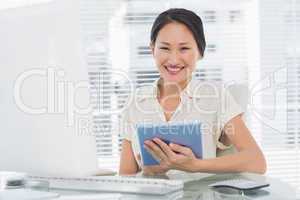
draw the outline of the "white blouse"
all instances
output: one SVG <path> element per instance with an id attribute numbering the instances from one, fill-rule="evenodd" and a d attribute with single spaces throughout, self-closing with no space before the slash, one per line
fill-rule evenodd
<path id="1" fill-rule="evenodd" d="M 216 157 L 216 152 L 217 148 L 223 150 L 228 148 L 231 146 L 226 146 L 219 141 L 224 125 L 237 115 L 243 113 L 242 109 L 236 102 L 228 90 L 215 82 L 200 81 L 198 80 L 192 79 L 187 86 L 181 93 L 181 100 L 176 110 L 172 115 L 169 121 L 166 120 L 163 110 L 157 99 L 159 78 L 153 84 L 136 89 L 130 97 L 130 102 L 126 105 L 122 115 L 120 127 L 122 132 L 123 138 L 131 142 L 132 147 L 136 160 L 141 168 L 141 164 L 137 158 L 137 155 L 140 154 L 140 148 L 137 139 L 136 125 L 140 123 L 148 123 L 190 122 L 196 120 L 201 122 L 202 139 L 203 149 L 202 147 L 203 159 Z"/>

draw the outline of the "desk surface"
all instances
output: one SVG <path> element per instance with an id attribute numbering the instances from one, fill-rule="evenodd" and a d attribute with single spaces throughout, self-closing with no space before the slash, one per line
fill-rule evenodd
<path id="1" fill-rule="evenodd" d="M 85 198 L 86 200 L 93 199 L 103 199 L 98 196 L 102 194 L 107 199 L 129 199 L 157 200 L 161 199 L 165 200 L 168 199 L 173 200 L 177 199 L 184 200 L 219 200 L 223 199 L 238 200 L 244 199 L 243 200 L 253 199 L 266 200 L 276 199 L 295 200 L 296 196 L 295 190 L 288 184 L 276 179 L 268 177 L 264 177 L 265 180 L 270 183 L 270 187 L 265 188 L 247 193 L 243 196 L 239 195 L 238 191 L 230 189 L 226 189 L 216 190 L 207 186 L 210 184 L 219 181 L 234 178 L 246 178 L 257 179 L 258 175 L 249 177 L 247 174 L 220 174 L 204 178 L 200 180 L 188 182 L 184 184 L 184 190 L 179 192 L 170 194 L 165 196 L 137 195 L 133 194 L 101 193 L 95 193 L 79 191 L 65 191 L 57 190 L 53 191 L 62 194 L 60 199 L 73 200 L 73 198 L 68 197 L 68 195 L 95 195 L 94 198 Z M 74 200 L 80 198 L 76 197 Z"/>

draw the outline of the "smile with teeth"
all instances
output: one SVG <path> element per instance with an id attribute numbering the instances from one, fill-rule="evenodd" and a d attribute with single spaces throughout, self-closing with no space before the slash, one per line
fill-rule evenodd
<path id="1" fill-rule="evenodd" d="M 184 67 L 177 67 L 169 66 L 165 66 L 165 67 L 169 73 L 174 74 L 175 74 L 182 70 Z"/>

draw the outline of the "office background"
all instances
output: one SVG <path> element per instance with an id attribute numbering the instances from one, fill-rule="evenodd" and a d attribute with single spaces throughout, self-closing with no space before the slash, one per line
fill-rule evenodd
<path id="1" fill-rule="evenodd" d="M 100 167 L 116 170 L 118 166 L 121 138 L 118 125 L 120 118 L 120 110 L 126 105 L 132 84 L 136 87 L 151 83 L 159 76 L 154 64 L 149 47 L 150 28 L 155 17 L 162 11 L 171 7 L 183 7 L 195 11 L 203 19 L 207 42 L 207 47 L 204 59 L 199 62 L 195 76 L 202 80 L 214 80 L 221 81 L 230 85 L 234 83 L 245 84 L 248 88 L 248 102 L 245 120 L 252 133 L 263 150 L 268 162 L 268 175 L 279 178 L 290 183 L 298 189 L 298 198 L 300 189 L 300 56 L 300 1 L 294 0 L 164 0 L 71 0 L 69 4 L 63 4 L 66 13 L 70 10 L 78 12 L 80 20 L 80 29 L 84 60 L 88 71 L 92 104 L 95 111 L 93 115 L 93 131 L 97 137 L 97 149 Z M 0 0 L 0 12 L 5 12 L 16 9 L 35 9 L 41 4 L 51 4 L 53 0 Z"/>

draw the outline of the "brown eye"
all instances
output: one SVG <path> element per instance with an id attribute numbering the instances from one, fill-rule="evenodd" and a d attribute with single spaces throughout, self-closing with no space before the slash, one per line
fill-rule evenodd
<path id="1" fill-rule="evenodd" d="M 169 48 L 167 47 L 160 47 L 160 49 L 165 50 L 169 50 Z"/>
<path id="2" fill-rule="evenodd" d="M 185 47 L 183 47 L 179 50 L 189 50 L 191 48 Z"/>

